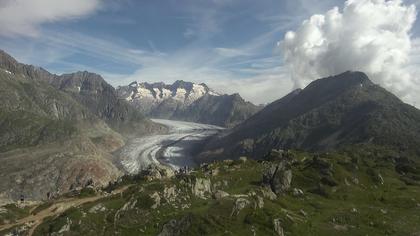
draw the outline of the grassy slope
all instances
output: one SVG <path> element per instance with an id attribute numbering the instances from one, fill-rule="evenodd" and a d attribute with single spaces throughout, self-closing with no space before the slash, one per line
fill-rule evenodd
<path id="1" fill-rule="evenodd" d="M 352 148 L 346 151 L 323 154 L 319 156 L 323 163 L 330 167 L 331 176 L 324 175 L 325 171 L 313 161 L 313 154 L 298 152 L 292 153 L 296 162 L 292 165 L 293 173 L 292 188 L 301 188 L 305 194 L 301 197 L 296 197 L 291 193 L 287 193 L 276 200 L 264 199 L 264 208 L 254 208 L 255 196 L 246 197 L 252 203 L 241 211 L 238 216 L 231 216 L 235 198 L 211 199 L 205 200 L 192 196 L 188 183 L 191 178 L 210 178 L 213 184 L 220 184 L 217 188 L 232 194 L 247 194 L 254 191 L 260 197 L 259 187 L 263 170 L 270 162 L 221 162 L 211 165 L 210 169 L 219 169 L 219 174 L 215 176 L 208 175 L 208 170 L 200 169 L 191 176 L 160 181 L 146 182 L 142 180 L 130 180 L 136 184 L 122 195 L 103 199 L 98 202 L 90 203 L 78 208 L 74 208 L 55 218 L 47 220 L 36 231 L 36 235 L 44 235 L 50 232 L 58 232 L 70 219 L 72 223 L 68 235 L 106 235 L 113 235 L 117 232 L 123 235 L 155 235 L 162 230 L 163 225 L 172 219 L 185 219 L 191 224 L 182 235 L 252 235 L 252 231 L 256 231 L 257 235 L 274 235 L 272 219 L 279 218 L 287 235 L 385 235 L 409 235 L 420 232 L 418 211 L 420 207 L 420 164 L 403 159 L 395 159 L 396 153 L 380 148 Z M 162 197 L 165 187 L 177 186 L 179 193 L 174 202 L 161 201 L 161 206 L 156 209 L 151 209 L 153 202 L 149 195 L 157 191 Z M 88 210 L 100 203 L 107 209 L 93 213 Z M 133 202 L 137 200 L 133 209 L 121 210 L 125 204 Z M 324 183 L 320 178 L 328 178 L 330 185 Z M 384 184 L 380 184 L 379 174 L 384 178 Z M 191 204 L 189 208 L 182 209 L 186 204 Z M 226 180 L 227 186 L 223 185 Z"/>

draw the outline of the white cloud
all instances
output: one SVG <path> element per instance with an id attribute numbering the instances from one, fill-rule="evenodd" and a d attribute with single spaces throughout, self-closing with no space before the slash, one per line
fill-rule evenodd
<path id="1" fill-rule="evenodd" d="M 402 0 L 347 0 L 342 10 L 336 7 L 322 15 L 314 15 L 309 19 L 304 21 L 300 27 L 294 32 L 288 32 L 280 43 L 284 56 L 285 63 L 289 68 L 296 87 L 306 86 L 312 80 L 322 77 L 340 73 L 349 70 L 358 70 L 366 72 L 372 80 L 400 96 L 407 102 L 412 103 L 419 99 L 418 83 L 408 67 L 414 61 L 410 53 L 412 49 L 411 29 L 416 19 L 416 9 L 414 5 L 405 5 Z"/>
<path id="2" fill-rule="evenodd" d="M 65 20 L 69 20 L 85 16 L 94 12 L 101 6 L 101 0 L 70 0 L 72 1 L 64 0 L 3 0 L 0 4 L 0 36 L 37 36 L 39 33 L 39 26 L 46 23 L 55 22 Z"/>
<path id="3" fill-rule="evenodd" d="M 238 49 L 232 48 L 223 48 L 219 47 L 214 49 L 216 53 L 223 57 L 234 57 L 245 56 L 249 55 L 246 51 Z"/>

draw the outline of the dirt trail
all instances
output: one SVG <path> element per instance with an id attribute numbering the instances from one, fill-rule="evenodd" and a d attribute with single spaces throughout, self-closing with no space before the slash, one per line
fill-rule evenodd
<path id="1" fill-rule="evenodd" d="M 32 224 L 28 234 L 30 236 L 32 236 L 36 228 L 42 223 L 44 219 L 51 216 L 55 216 L 60 214 L 72 207 L 76 207 L 86 203 L 93 202 L 111 195 L 104 196 L 106 195 L 99 195 L 91 197 L 83 198 L 72 198 L 64 199 L 58 202 L 54 203 L 49 207 L 37 213 L 38 214 L 28 216 L 10 224 L 0 225 L 0 231 L 6 230 L 14 227 L 20 225 L 30 223 Z M 114 191 L 110 194 L 113 195 L 120 194 L 130 187 L 130 184 Z"/>

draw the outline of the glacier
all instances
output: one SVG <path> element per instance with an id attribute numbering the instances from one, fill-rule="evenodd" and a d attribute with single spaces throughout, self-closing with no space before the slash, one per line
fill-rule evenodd
<path id="1" fill-rule="evenodd" d="M 169 166 L 174 169 L 178 169 L 185 166 L 193 167 L 196 166 L 193 153 L 196 149 L 205 139 L 218 133 L 224 129 L 218 126 L 180 121 L 157 119 L 152 119 L 152 121 L 166 126 L 169 128 L 169 132 L 165 134 L 154 135 L 132 139 L 119 151 L 119 160 L 125 171 L 134 175 L 151 164 L 161 164 Z"/>

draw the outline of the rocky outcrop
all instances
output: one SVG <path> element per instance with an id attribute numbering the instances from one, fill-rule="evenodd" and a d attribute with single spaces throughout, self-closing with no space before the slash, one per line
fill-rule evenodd
<path id="1" fill-rule="evenodd" d="M 277 164 L 273 164 L 269 166 L 263 175 L 263 185 L 269 186 L 274 193 L 278 195 L 281 194 L 285 193 L 290 188 L 292 179 L 292 171 L 290 168 L 289 164 L 285 161 L 281 161 L 281 162 Z"/>
<path id="2" fill-rule="evenodd" d="M 240 212 L 243 209 L 249 205 L 250 205 L 250 201 L 248 199 L 244 198 L 237 198 L 235 202 L 231 213 L 231 217 L 233 216 L 237 216 Z"/>
<path id="3" fill-rule="evenodd" d="M 162 165 L 158 164 L 150 164 L 146 169 L 141 171 L 140 175 L 144 177 L 146 180 L 150 181 L 160 179 L 170 178 L 174 176 L 175 174 L 174 170 L 167 166 Z"/>
<path id="4" fill-rule="evenodd" d="M 192 186 L 192 192 L 194 196 L 204 199 L 207 199 L 208 197 L 212 192 L 210 179 L 198 178 L 197 178 L 193 181 Z"/>

